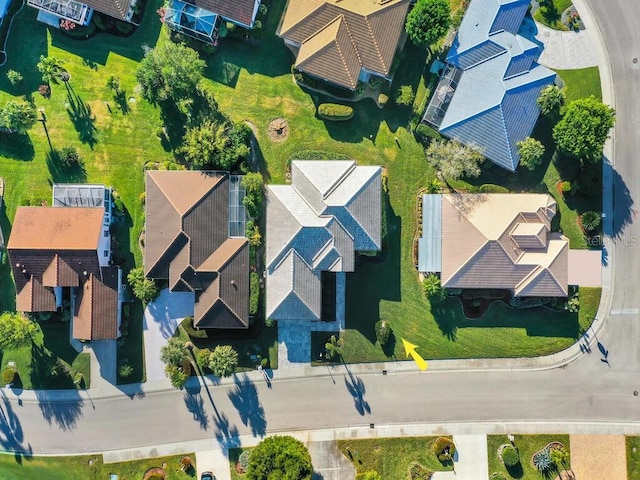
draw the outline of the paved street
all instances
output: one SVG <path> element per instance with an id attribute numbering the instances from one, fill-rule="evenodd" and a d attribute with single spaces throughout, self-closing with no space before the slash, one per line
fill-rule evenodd
<path id="1" fill-rule="evenodd" d="M 640 228 L 636 215 L 639 182 L 637 154 L 640 149 L 639 115 L 640 65 L 633 60 L 640 56 L 640 31 L 635 24 L 640 17 L 640 3 L 626 0 L 592 1 L 574 0 L 588 27 L 598 28 L 589 22 L 588 8 L 593 9 L 602 30 L 612 65 L 611 78 L 616 89 L 617 124 L 608 153 L 613 165 L 607 173 L 614 183 L 605 202 L 607 238 L 607 257 L 615 295 L 603 298 L 607 326 L 598 332 L 590 330 L 585 341 L 590 342 L 592 354 L 581 354 L 577 346 L 562 358 L 575 360 L 560 368 L 544 369 L 554 361 L 525 359 L 500 361 L 432 362 L 426 373 L 409 370 L 411 364 L 401 364 L 384 376 L 376 365 L 351 367 L 352 377 L 341 367 L 330 371 L 325 368 L 305 370 L 323 374 L 317 377 L 275 376 L 270 389 L 254 372 L 217 385 L 199 385 L 182 392 L 155 389 L 154 383 L 122 388 L 128 395 L 117 395 L 92 389 L 88 393 L 66 392 L 58 394 L 24 391 L 19 397 L 3 389 L 0 395 L 0 448 L 33 453 L 75 453 L 118 450 L 125 456 L 133 449 L 149 453 L 145 445 L 161 443 L 153 447 L 155 452 L 185 448 L 203 452 L 258 441 L 264 434 L 296 430 L 306 439 L 332 439 L 355 432 L 362 436 L 382 434 L 479 434 L 512 431 L 565 431 L 573 433 L 640 433 L 640 390 L 640 344 L 638 314 L 640 300 L 638 284 Z M 527 371 L 509 371 L 521 365 L 538 369 Z M 358 389 L 346 388 L 356 382 Z"/>

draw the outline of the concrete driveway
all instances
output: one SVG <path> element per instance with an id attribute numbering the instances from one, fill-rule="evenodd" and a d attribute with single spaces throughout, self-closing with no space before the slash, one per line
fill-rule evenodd
<path id="1" fill-rule="evenodd" d="M 541 64 L 554 69 L 578 69 L 596 66 L 601 63 L 599 43 L 595 31 L 588 28 L 579 32 L 554 30 L 536 22 L 537 32 L 535 38 L 544 44 L 544 49 L 538 61 Z"/>
<path id="2" fill-rule="evenodd" d="M 190 292 L 171 292 L 164 288 L 156 300 L 148 305 L 144 313 L 143 327 L 146 375 L 147 381 L 165 380 L 164 365 L 160 359 L 160 350 L 167 343 L 167 339 L 171 337 L 182 319 L 194 315 L 194 294 Z"/>

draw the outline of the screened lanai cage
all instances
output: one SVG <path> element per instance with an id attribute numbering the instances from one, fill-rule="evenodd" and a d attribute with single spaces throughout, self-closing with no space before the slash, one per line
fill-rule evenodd
<path id="1" fill-rule="evenodd" d="M 215 43 L 218 36 L 217 28 L 220 22 L 219 15 L 189 3 L 178 0 L 171 0 L 167 6 L 164 19 L 166 24 L 172 29 L 207 43 Z"/>
<path id="2" fill-rule="evenodd" d="M 29 5 L 53 14 L 64 19 L 72 21 L 80 25 L 86 25 L 90 21 L 92 10 L 86 4 L 72 0 L 28 0 L 28 5 Z"/>

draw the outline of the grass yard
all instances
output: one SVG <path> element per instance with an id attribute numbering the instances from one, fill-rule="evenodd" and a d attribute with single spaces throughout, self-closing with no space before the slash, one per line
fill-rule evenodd
<path id="1" fill-rule="evenodd" d="M 243 451 L 250 451 L 253 447 L 249 448 L 229 448 L 229 464 L 230 470 L 231 480 L 242 480 L 245 478 L 245 474 L 239 474 L 236 470 L 236 465 L 238 462 L 239 458 Z"/>
<path id="2" fill-rule="evenodd" d="M 2 368 L 6 368 L 9 362 L 14 362 L 20 377 L 20 382 L 14 383 L 14 387 L 20 386 L 26 389 L 75 389 L 74 379 L 77 372 L 82 374 L 83 380 L 77 387 L 84 388 L 90 388 L 90 353 L 78 353 L 69 342 L 70 322 L 60 322 L 50 321 L 39 323 L 40 331 L 36 337 L 32 346 L 11 350 L 7 350 L 2 353 Z"/>
<path id="3" fill-rule="evenodd" d="M 551 28 L 558 30 L 567 31 L 568 27 L 562 23 L 561 18 L 562 13 L 568 8 L 572 6 L 571 0 L 554 0 L 546 2 L 546 5 L 542 6 L 533 13 L 533 16 L 536 21 Z M 541 5 L 544 2 L 540 1 Z"/>
<path id="4" fill-rule="evenodd" d="M 0 456 L 0 478 L 18 480 L 30 480 L 40 478 L 51 480 L 103 480 L 109 478 L 109 474 L 118 474 L 118 480 L 141 480 L 147 469 L 166 464 L 165 471 L 167 475 L 166 480 L 182 480 L 193 479 L 196 475 L 188 475 L 180 470 L 180 461 L 183 455 L 179 455 L 119 463 L 103 464 L 102 455 L 58 457 L 21 457 L 19 462 L 14 455 L 5 454 Z M 193 459 L 195 469 L 195 454 L 187 454 Z"/>
<path id="5" fill-rule="evenodd" d="M 358 474 L 373 470 L 377 471 L 384 480 L 406 480 L 409 466 L 412 461 L 416 461 L 432 471 L 445 471 L 452 470 L 451 466 L 442 465 L 431 448 L 438 437 L 404 437 L 402 438 L 387 438 L 352 440 L 338 440 L 338 447 L 342 454 L 351 460 L 357 470 Z"/>
<path id="6" fill-rule="evenodd" d="M 497 450 L 501 445 L 510 443 L 506 435 L 487 435 L 488 448 L 489 474 L 496 472 L 504 474 L 507 479 L 532 480 L 538 480 L 545 477 L 534 467 L 531 460 L 534 453 L 542 449 L 551 442 L 559 441 L 563 444 L 565 449 L 570 452 L 570 448 L 569 435 L 560 434 L 558 435 L 515 435 L 515 446 L 517 447 L 520 459 L 520 464 L 507 469 L 497 455 Z M 554 472 L 547 478 L 555 478 L 556 472 Z M 570 459 L 568 465 L 570 465 Z"/>
<path id="7" fill-rule="evenodd" d="M 640 436 L 628 436 L 626 439 L 626 454 L 627 476 L 628 479 L 635 479 L 640 478 Z"/>
<path id="8" fill-rule="evenodd" d="M 567 104 L 575 100 L 593 95 L 599 100 L 602 100 L 601 82 L 598 67 L 587 67 L 589 68 L 570 70 L 556 70 L 556 72 L 566 84 L 565 92 Z"/>

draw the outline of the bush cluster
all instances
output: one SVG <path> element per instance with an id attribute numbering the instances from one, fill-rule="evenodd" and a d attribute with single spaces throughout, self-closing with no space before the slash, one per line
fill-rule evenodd
<path id="1" fill-rule="evenodd" d="M 392 331 L 391 327 L 386 320 L 379 320 L 375 325 L 375 330 L 376 338 L 380 345 L 384 347 L 388 342 L 390 338 Z"/>
<path id="2" fill-rule="evenodd" d="M 456 450 L 453 442 L 448 438 L 444 437 L 440 437 L 433 443 L 433 452 L 437 457 L 439 461 L 444 462 L 452 460 Z"/>
<path id="3" fill-rule="evenodd" d="M 482 193 L 509 193 L 509 189 L 500 185 L 492 184 L 484 184 L 479 187 L 479 192 Z"/>
<path id="4" fill-rule="evenodd" d="M 351 119 L 354 115 L 354 110 L 351 106 L 329 103 L 325 103 L 318 106 L 318 113 L 319 117 L 327 120 L 338 121 L 345 121 Z"/>
<path id="5" fill-rule="evenodd" d="M 259 276 L 257 272 L 250 272 L 250 292 L 249 315 L 255 315 L 258 311 L 261 285 Z"/>
<path id="6" fill-rule="evenodd" d="M 508 446 L 504 447 L 501 454 L 503 463 L 508 467 L 516 466 L 519 462 L 519 454 L 516 448 L 511 445 L 506 445 Z"/>

